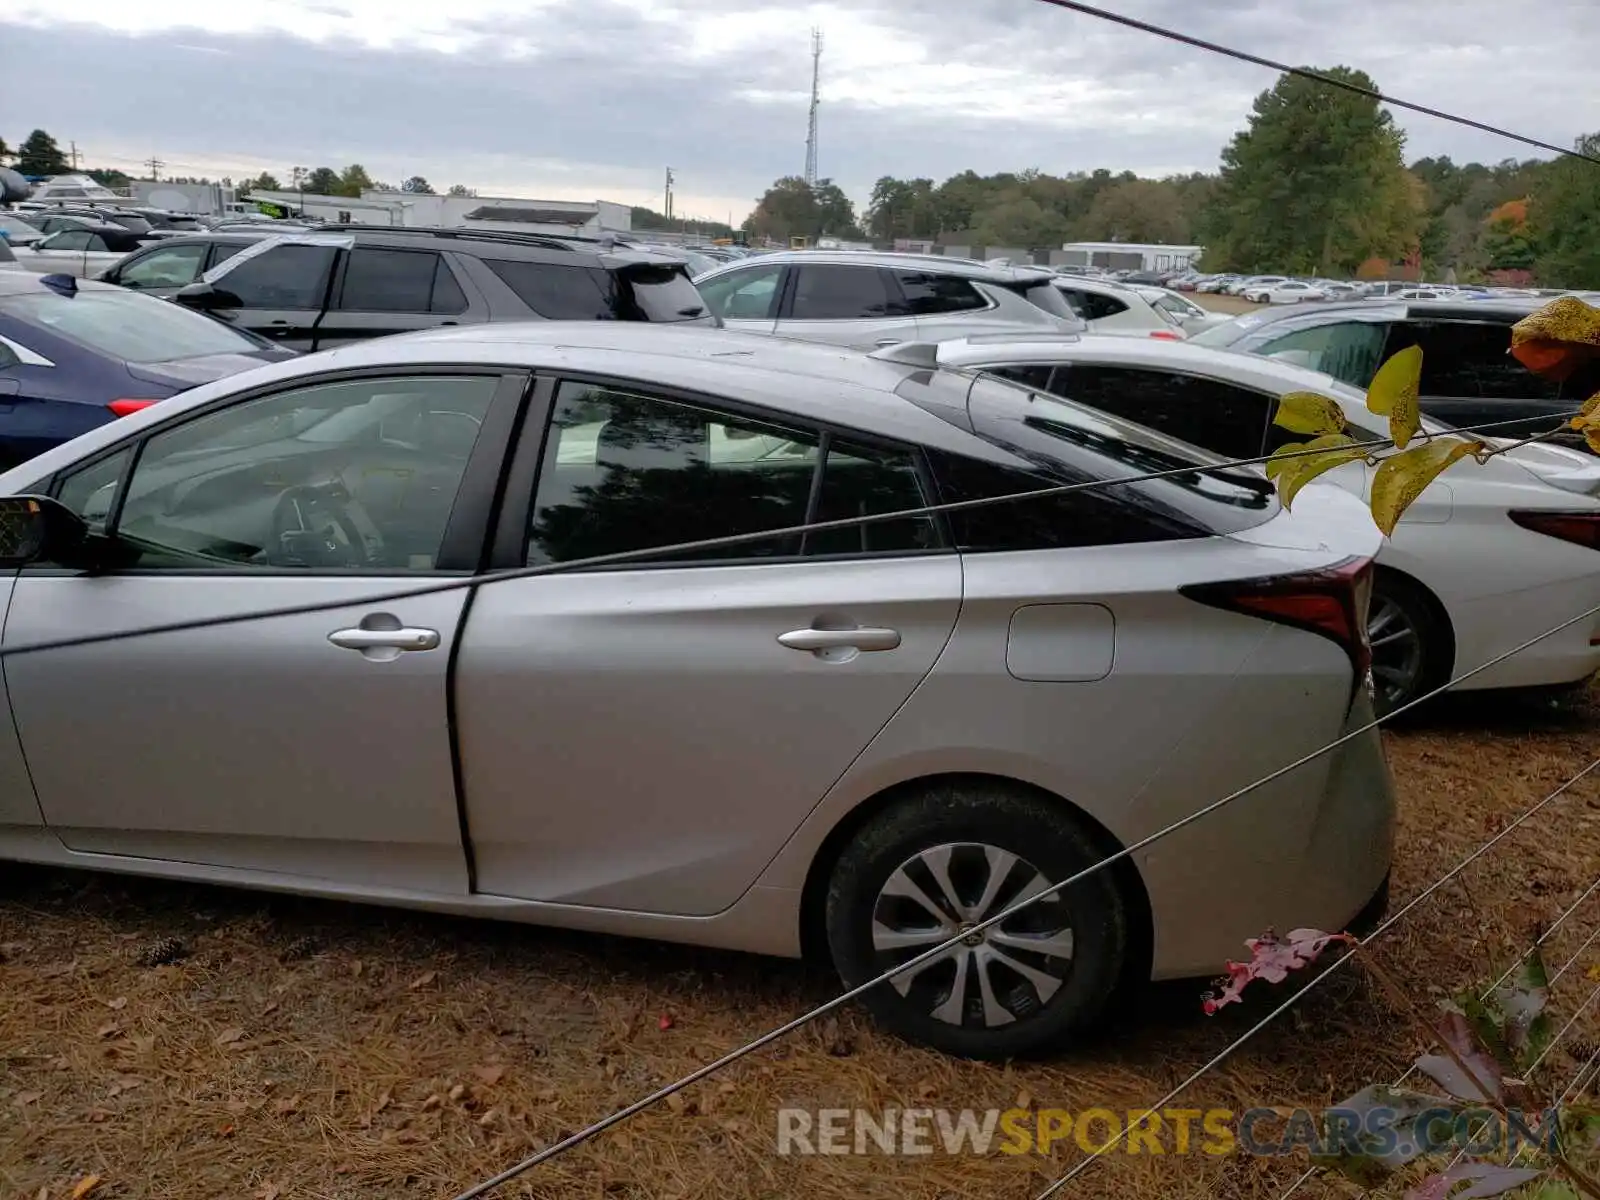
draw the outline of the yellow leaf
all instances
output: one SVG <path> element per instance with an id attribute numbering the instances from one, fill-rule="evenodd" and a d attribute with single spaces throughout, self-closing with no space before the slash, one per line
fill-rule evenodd
<path id="1" fill-rule="evenodd" d="M 1576 430 L 1583 430 L 1600 423 L 1600 391 L 1586 400 L 1581 408 L 1579 414 L 1571 419 L 1570 426 Z"/>
<path id="2" fill-rule="evenodd" d="M 1336 400 L 1311 392 L 1293 392 L 1280 397 L 1274 423 L 1293 432 L 1313 435 L 1338 433 L 1344 429 L 1346 424 L 1342 408 Z"/>
<path id="3" fill-rule="evenodd" d="M 1586 974 L 1591 981 L 1600 982 L 1600 964 L 1590 967 Z"/>
<path id="4" fill-rule="evenodd" d="M 1305 454 L 1308 449 L 1308 443 L 1288 443 L 1275 450 L 1264 466 L 1265 472 L 1269 480 L 1275 480 L 1286 471 L 1293 469 L 1302 460 L 1298 456 Z"/>
<path id="5" fill-rule="evenodd" d="M 1378 370 L 1368 388 L 1367 407 L 1375 414 L 1388 416 L 1392 441 L 1398 448 L 1404 449 L 1420 427 L 1419 392 L 1423 353 L 1419 346 L 1411 346 L 1392 355 Z"/>
<path id="6" fill-rule="evenodd" d="M 82 1200 L 101 1184 L 101 1179 L 100 1175 L 89 1175 L 80 1179 L 70 1192 L 70 1200 Z"/>
<path id="7" fill-rule="evenodd" d="M 1286 509 L 1291 507 L 1294 499 L 1305 485 L 1326 472 L 1344 464 L 1365 459 L 1367 451 L 1346 434 L 1329 434 L 1298 446 L 1301 457 L 1284 461 L 1276 479 L 1280 500 Z M 1327 451 L 1324 453 L 1307 453 L 1310 451 Z"/>
<path id="8" fill-rule="evenodd" d="M 1385 536 L 1391 536 L 1402 515 L 1434 479 L 1455 461 L 1485 449 L 1484 442 L 1450 438 L 1439 438 L 1383 459 L 1374 475 L 1370 505 L 1375 521 Z"/>
<path id="9" fill-rule="evenodd" d="M 1600 455 L 1600 426 L 1594 425 L 1589 425 L 1584 431 L 1586 441 L 1591 450 Z"/>

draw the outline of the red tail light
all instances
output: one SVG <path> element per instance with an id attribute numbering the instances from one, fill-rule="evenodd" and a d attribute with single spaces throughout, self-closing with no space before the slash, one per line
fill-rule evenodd
<path id="1" fill-rule="evenodd" d="M 1255 616 L 1319 634 L 1339 643 L 1351 660 L 1358 688 L 1366 679 L 1371 666 L 1371 648 L 1368 640 L 1367 623 L 1373 568 L 1371 559 L 1351 558 L 1325 570 L 1281 576 L 1181 587 L 1180 594 L 1210 606 Z"/>
<path id="2" fill-rule="evenodd" d="M 1508 513 L 1511 520 L 1521 527 L 1595 550 L 1600 550 L 1600 512 L 1568 512 L 1513 510 Z"/>
<path id="3" fill-rule="evenodd" d="M 1176 331 L 1166 330 L 1152 330 L 1148 335 L 1152 338 L 1163 340 L 1184 340 L 1184 336 Z"/>
<path id="4" fill-rule="evenodd" d="M 116 417 L 125 417 L 159 402 L 155 399 L 130 399 L 111 400 L 107 406 Z"/>

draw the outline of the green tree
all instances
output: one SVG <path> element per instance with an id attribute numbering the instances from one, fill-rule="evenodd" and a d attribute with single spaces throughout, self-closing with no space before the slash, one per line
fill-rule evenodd
<path id="1" fill-rule="evenodd" d="M 374 190 L 375 184 L 362 165 L 358 163 L 349 165 L 340 173 L 339 182 L 333 194 L 354 198 L 359 198 L 364 190 Z"/>
<path id="2" fill-rule="evenodd" d="M 1065 240 L 1066 223 L 1060 215 L 1049 210 L 1018 187 L 1003 194 L 973 216 L 972 236 L 975 243 L 985 247 L 1013 247 L 1031 249 L 1057 244 Z"/>
<path id="3" fill-rule="evenodd" d="M 240 190 L 245 193 L 256 191 L 282 191 L 282 186 L 279 180 L 271 174 L 264 171 L 255 178 L 244 182 Z"/>
<path id="4" fill-rule="evenodd" d="M 67 173 L 70 169 L 69 163 L 54 138 L 41 129 L 36 129 L 29 134 L 18 150 L 16 169 L 25 176 L 52 176 Z"/>
<path id="5" fill-rule="evenodd" d="M 865 223 L 867 232 L 875 239 L 889 241 L 899 238 L 933 239 L 940 230 L 940 216 L 932 179 L 922 178 L 902 181 L 886 175 L 878 180 L 869 199 Z"/>
<path id="6" fill-rule="evenodd" d="M 341 178 L 338 172 L 326 166 L 313 169 L 304 180 L 301 190 L 307 194 L 312 194 L 332 196 L 340 194 Z"/>
<path id="7" fill-rule="evenodd" d="M 1221 178 L 1202 230 L 1210 252 L 1207 263 L 1247 270 L 1267 269 L 1300 273 L 1347 273 L 1372 256 L 1391 260 L 1414 247 L 1422 227 L 1422 192 L 1403 168 L 1403 134 L 1375 100 L 1297 76 L 1284 75 L 1272 89 L 1257 96 L 1249 123 L 1223 151 Z M 1324 73 L 1367 89 L 1376 87 L 1364 72 L 1338 66 Z"/>
<path id="8" fill-rule="evenodd" d="M 401 191 L 413 194 L 436 194 L 425 178 L 417 174 L 404 180 L 401 185 Z"/>
<path id="9" fill-rule="evenodd" d="M 0 164 L 2 164 L 9 158 L 14 157 L 14 153 L 3 139 L 4 138 L 0 138 Z"/>
<path id="10" fill-rule="evenodd" d="M 1529 230 L 1529 208 L 1527 200 L 1514 200 L 1502 205 L 1493 212 L 1485 224 L 1483 246 L 1487 269 L 1495 271 L 1515 270 L 1520 271 L 1532 270 L 1535 260 L 1535 248 Z"/>
<path id="11" fill-rule="evenodd" d="M 778 180 L 768 189 L 743 227 L 752 234 L 782 241 L 799 235 L 813 240 L 822 236 L 834 236 L 849 239 L 862 235 L 856 224 L 854 206 L 840 188 L 829 179 L 819 180 L 814 188 L 798 176 L 788 176 Z"/>
<path id="12" fill-rule="evenodd" d="M 477 191 L 460 183 L 450 185 L 447 191 L 447 195 L 454 197 L 460 197 L 465 198 L 476 197 Z"/>
<path id="13" fill-rule="evenodd" d="M 112 189 L 125 188 L 131 185 L 132 180 L 126 173 L 115 169 L 91 169 L 85 172 L 91 179 L 103 186 Z"/>
<path id="14" fill-rule="evenodd" d="M 1530 231 L 1535 245 L 1535 269 L 1540 282 L 1555 287 L 1593 287 L 1600 278 L 1600 168 L 1581 159 L 1563 158 L 1548 165 L 1534 193 L 1530 207 Z M 1581 153 L 1600 157 L 1600 133 L 1590 133 L 1578 139 L 1574 147 Z"/>
<path id="15" fill-rule="evenodd" d="M 1155 180 L 1136 179 L 1114 183 L 1097 194 L 1085 215 L 1074 226 L 1075 240 L 1186 244 L 1191 235 L 1189 220 L 1183 209 L 1182 198 L 1177 188 Z"/>

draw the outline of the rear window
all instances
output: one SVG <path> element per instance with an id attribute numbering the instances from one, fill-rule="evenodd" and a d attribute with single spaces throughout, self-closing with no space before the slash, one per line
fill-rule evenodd
<path id="1" fill-rule="evenodd" d="M 136 363 L 153 363 L 215 354 L 255 352 L 261 345 L 226 325 L 173 303 L 131 293 L 112 291 L 81 291 L 71 298 L 46 291 L 0 298 L 0 313 L 115 359 Z"/>
<path id="2" fill-rule="evenodd" d="M 616 319 L 608 296 L 604 272 L 585 267 L 518 260 L 484 259 L 485 263 L 533 312 L 546 319 L 569 320 L 601 320 Z"/>
<path id="3" fill-rule="evenodd" d="M 1050 395 L 986 376 L 975 379 L 967 408 L 977 437 L 1033 465 L 1023 488 L 975 481 L 964 486 L 989 495 L 1189 468 L 1193 471 L 1166 478 L 1101 488 L 1018 504 L 1012 519 L 1020 525 L 1058 524 L 1052 545 L 1085 545 L 1210 536 L 1252 528 L 1269 520 L 1281 510 L 1271 483 L 1255 472 L 1227 467 L 1227 459 L 1140 426 Z M 1006 504 L 975 509 L 960 540 L 972 549 L 1022 548 L 995 544 L 1004 537 Z M 952 420 L 949 410 L 926 406 L 937 415 Z M 936 468 L 943 486 L 951 473 Z"/>

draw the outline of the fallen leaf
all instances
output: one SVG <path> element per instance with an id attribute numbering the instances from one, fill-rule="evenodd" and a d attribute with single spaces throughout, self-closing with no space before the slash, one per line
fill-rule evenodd
<path id="1" fill-rule="evenodd" d="M 70 1193 L 70 1200 L 82 1200 L 98 1187 L 102 1181 L 100 1175 L 90 1175 L 82 1178 L 74 1186 Z"/>
<path id="2" fill-rule="evenodd" d="M 364 965 L 361 960 L 357 959 L 351 962 L 350 967 L 350 974 L 354 977 L 358 977 L 363 973 Z"/>
<path id="3" fill-rule="evenodd" d="M 116 998 L 104 1001 L 105 1006 L 113 1010 L 120 1010 L 126 1006 L 127 1002 L 126 997 L 116 997 Z"/>
<path id="4" fill-rule="evenodd" d="M 376 1113 L 381 1113 L 387 1109 L 392 1102 L 392 1097 L 389 1092 L 385 1092 L 380 1095 L 374 1111 Z"/>
<path id="5" fill-rule="evenodd" d="M 408 990 L 416 990 L 432 983 L 437 977 L 437 972 L 430 970 L 417 977 L 408 986 Z"/>
<path id="6" fill-rule="evenodd" d="M 498 1117 L 498 1110 L 490 1108 L 478 1118 L 478 1126 L 486 1128 L 494 1124 Z"/>
<path id="7" fill-rule="evenodd" d="M 1032 1101 L 1031 1093 L 1024 1087 L 1017 1095 L 1013 1103 L 1013 1107 L 1017 1109 L 1026 1110 L 1030 1109 Z"/>
<path id="8" fill-rule="evenodd" d="M 436 1093 L 427 1097 L 423 1102 L 421 1107 L 423 1111 L 428 1111 L 440 1107 L 442 1100 L 441 1096 Z"/>
<path id="9" fill-rule="evenodd" d="M 297 1094 L 285 1100 L 281 1100 L 275 1104 L 275 1112 L 279 1115 L 287 1115 L 297 1111 L 303 1099 L 303 1095 Z"/>
<path id="10" fill-rule="evenodd" d="M 675 1092 L 668 1095 L 666 1102 L 669 1108 L 673 1111 L 678 1113 L 682 1113 L 686 1107 L 686 1102 L 680 1093 Z"/>
<path id="11" fill-rule="evenodd" d="M 262 1016 L 270 1015 L 280 1007 L 279 1001 L 273 1001 L 266 1006 L 262 1011 Z"/>
<path id="12" fill-rule="evenodd" d="M 28 1091 L 19 1093 L 13 1097 L 12 1101 L 13 1105 L 20 1108 L 34 1103 L 42 1098 L 43 1093 L 38 1091 Z"/>
<path id="13" fill-rule="evenodd" d="M 1591 981 L 1600 982 L 1600 964 L 1590 967 L 1586 973 L 1587 978 Z"/>
<path id="14" fill-rule="evenodd" d="M 474 1075 L 483 1083 L 491 1086 L 499 1082 L 505 1071 L 505 1066 L 498 1064 L 490 1064 L 474 1068 Z"/>
<path id="15" fill-rule="evenodd" d="M 102 1123 L 110 1118 L 112 1114 L 107 1110 L 97 1108 L 90 1110 L 87 1114 L 87 1119 L 92 1123 Z"/>
<path id="16" fill-rule="evenodd" d="M 671 1029 L 674 1024 L 674 1020 L 671 1015 L 663 1013 L 658 1017 L 658 1028 L 663 1031 Z"/>
<path id="17" fill-rule="evenodd" d="M 97 1031 L 97 1037 L 103 1040 L 119 1036 L 122 1032 L 121 1028 L 117 1023 L 113 1022 L 102 1026 Z"/>
<path id="18" fill-rule="evenodd" d="M 236 1043 L 245 1036 L 245 1031 L 241 1028 L 229 1028 L 215 1038 L 215 1044 L 219 1046 L 226 1046 Z"/>
<path id="19" fill-rule="evenodd" d="M 458 1102 L 466 1095 L 467 1091 L 465 1085 L 458 1083 L 450 1088 L 448 1094 L 449 1101 L 453 1103 Z"/>
<path id="20" fill-rule="evenodd" d="M 230 1123 L 223 1126 L 219 1129 L 219 1135 L 224 1138 L 232 1137 L 236 1130 L 236 1126 Z"/>

